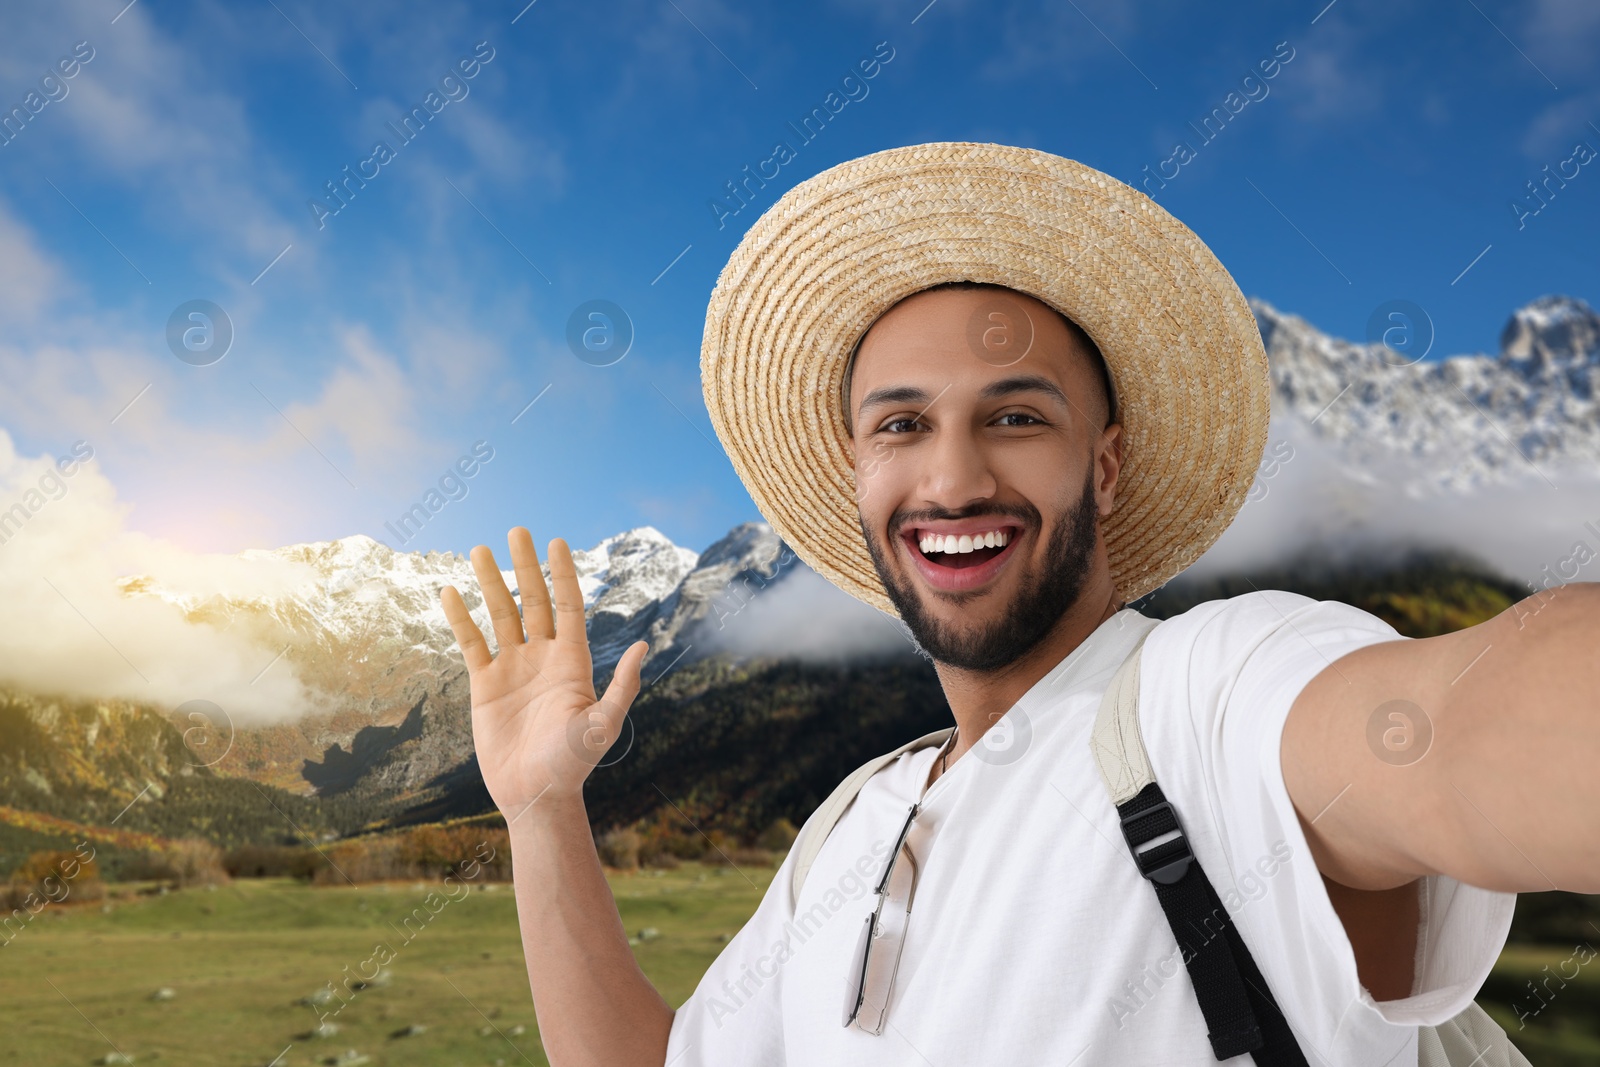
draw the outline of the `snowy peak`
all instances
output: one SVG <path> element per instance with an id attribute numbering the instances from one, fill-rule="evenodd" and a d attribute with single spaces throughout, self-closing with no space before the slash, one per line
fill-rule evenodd
<path id="1" fill-rule="evenodd" d="M 702 552 L 669 593 L 649 602 L 627 618 L 591 615 L 590 636 L 593 660 L 598 668 L 609 668 L 629 645 L 643 637 L 650 645 L 647 664 L 660 659 L 664 664 L 697 659 L 708 651 L 704 642 L 697 642 L 696 632 L 702 625 L 719 625 L 742 610 L 756 592 L 782 580 L 796 569 L 797 558 L 765 522 L 748 522 L 739 525 Z"/>
<path id="2" fill-rule="evenodd" d="M 1275 389 L 1274 406 L 1303 419 L 1318 435 L 1341 443 L 1357 466 L 1405 479 L 1405 492 L 1465 491 L 1537 475 L 1534 467 L 1600 464 L 1600 388 L 1600 320 L 1586 303 L 1569 297 L 1548 295 L 1516 311 L 1503 334 L 1501 355 L 1472 354 L 1413 362 L 1376 343 L 1358 343 L 1330 337 L 1298 317 L 1280 312 L 1262 299 L 1250 299 L 1268 356 Z"/>
<path id="3" fill-rule="evenodd" d="M 1600 362 L 1600 314 L 1580 299 L 1558 295 L 1540 298 L 1517 310 L 1509 320 L 1500 337 L 1501 362 L 1525 378 L 1550 379 L 1566 376 L 1570 387 L 1581 389 L 1590 384 L 1585 370 Z"/>
<path id="4" fill-rule="evenodd" d="M 656 528 L 646 524 L 603 539 L 593 549 L 572 551 L 587 611 L 603 611 L 627 617 L 635 614 L 650 603 L 667 597 L 696 565 L 699 554 L 676 545 Z M 548 584 L 551 572 L 547 561 L 540 566 Z"/>

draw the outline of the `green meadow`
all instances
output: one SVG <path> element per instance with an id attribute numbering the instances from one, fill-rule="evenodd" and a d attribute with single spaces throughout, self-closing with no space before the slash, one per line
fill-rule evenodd
<path id="1" fill-rule="evenodd" d="M 225 886 L 139 893 L 118 885 L 103 903 L 49 905 L 0 949 L 0 1003 L 5 1004 L 0 1064 L 82 1064 L 126 1062 L 183 1065 L 530 1065 L 545 1067 L 526 980 L 510 885 L 490 883 L 442 904 L 438 883 L 409 882 L 317 888 L 295 880 L 244 879 Z M 643 967 L 672 1004 L 685 999 L 711 960 L 756 906 L 774 870 L 744 865 L 737 869 L 688 863 L 676 869 L 613 873 L 610 879 L 629 933 L 652 932 L 634 946 Z M 1570 949 L 1512 944 L 1485 989 L 1483 1000 L 1537 1067 L 1569 1067 L 1600 1062 L 1600 961 L 1577 968 Z M 381 942 L 393 956 L 379 981 L 316 1007 L 317 990 L 375 973 L 374 950 Z M 319 1017 L 338 1029 L 317 1037 Z M 1532 980 L 1546 993 L 1536 1000 L 1526 984 Z M 1519 1029 L 1514 1004 L 1521 1005 L 1525 1025 Z M 1578 970 L 1570 982 L 1549 976 Z"/>
<path id="2" fill-rule="evenodd" d="M 199 888 L 84 905 L 49 905 L 0 950 L 1 1064 L 38 1065 L 132 1062 L 183 1065 L 419 1065 L 547 1065 L 537 1035 L 510 885 L 488 883 L 455 901 L 423 903 L 438 883 L 385 883 L 354 888 L 313 887 L 299 881 L 248 879 L 212 889 Z M 687 999 L 699 977 L 756 906 L 774 870 L 686 864 L 678 868 L 613 874 L 612 887 L 629 932 L 658 931 L 634 947 L 641 964 L 672 1004 Z M 392 955 L 387 980 L 317 1007 L 310 1003 L 319 988 L 374 974 L 374 949 L 381 941 Z M 338 1032 L 313 1037 L 322 1013 Z"/>

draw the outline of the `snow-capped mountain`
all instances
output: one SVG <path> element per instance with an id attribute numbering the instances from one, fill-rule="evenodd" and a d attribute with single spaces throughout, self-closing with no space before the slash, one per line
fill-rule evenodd
<path id="1" fill-rule="evenodd" d="M 244 633 L 270 657 L 277 655 L 316 697 L 314 707 L 287 710 L 280 725 L 240 732 L 237 761 L 219 771 L 249 774 L 287 787 L 337 790 L 358 782 L 398 793 L 412 792 L 470 759 L 472 748 L 466 674 L 437 597 L 443 584 L 457 587 L 484 633 L 492 632 L 468 559 L 456 553 L 400 552 L 361 535 L 245 553 L 239 558 L 300 575 L 288 588 L 249 597 L 174 591 L 146 576 L 121 581 L 123 596 L 160 598 L 179 608 L 190 622 Z M 1251 302 L 1272 366 L 1275 417 L 1294 419 L 1311 433 L 1338 443 L 1354 469 L 1405 481 L 1409 492 L 1454 493 L 1530 475 L 1529 465 L 1600 464 L 1600 315 L 1579 299 L 1551 295 L 1515 311 L 1501 336 L 1499 355 L 1464 355 L 1406 365 L 1393 351 L 1331 337 L 1258 299 Z M 804 567 L 765 523 L 744 523 L 700 553 L 679 546 L 650 525 L 629 529 L 573 554 L 584 596 L 597 688 L 603 686 L 622 651 L 642 637 L 651 645 L 643 671 L 647 684 L 708 654 L 717 644 L 708 634 L 757 595 Z"/>
<path id="2" fill-rule="evenodd" d="M 1332 337 L 1258 299 L 1250 300 L 1268 353 L 1276 391 L 1275 402 L 1313 426 L 1317 433 L 1342 443 L 1355 461 L 1401 474 L 1408 492 L 1464 491 L 1531 475 L 1531 466 L 1600 463 L 1600 315 L 1583 301 L 1565 296 L 1545 296 L 1515 311 L 1501 335 L 1499 355 L 1474 354 L 1411 362 L 1379 344 L 1352 342 Z"/>
<path id="3" fill-rule="evenodd" d="M 374 773 L 395 790 L 413 789 L 471 756 L 466 675 L 438 597 L 443 585 L 454 585 L 486 636 L 493 632 L 468 558 L 454 553 L 398 552 L 362 534 L 341 539 L 240 553 L 240 559 L 299 573 L 298 584 L 269 596 L 200 595 L 169 590 L 150 577 L 128 577 L 119 583 L 123 596 L 160 598 L 179 608 L 190 623 L 247 633 L 270 655 L 276 653 L 316 697 L 313 707 L 285 710 L 284 723 L 239 731 L 237 753 L 256 775 L 288 787 L 342 788 Z M 756 589 L 783 577 L 780 541 L 765 524 L 746 523 L 700 554 L 676 545 L 653 526 L 641 526 L 606 538 L 590 549 L 572 551 L 585 606 L 597 686 L 603 686 L 621 653 L 641 636 L 650 642 L 646 677 L 697 657 L 691 633 L 701 618 L 736 609 Z M 508 586 L 520 597 L 513 571 L 502 571 Z M 548 586 L 550 564 L 541 562 Z"/>
<path id="4" fill-rule="evenodd" d="M 304 579 L 292 591 L 269 597 L 238 598 L 217 594 L 200 596 L 169 591 L 148 577 L 129 577 L 119 583 L 124 595 L 161 597 L 179 607 L 191 621 L 280 632 L 290 643 L 289 657 L 338 651 L 347 665 L 367 658 L 350 652 L 381 644 L 389 653 L 446 654 L 455 643 L 438 598 L 442 586 L 455 585 L 484 633 L 492 633 L 469 559 L 456 553 L 395 551 L 363 534 L 333 540 L 239 553 L 242 560 L 297 565 Z M 654 527 L 642 526 L 604 539 L 591 549 L 572 551 L 590 624 L 598 614 L 629 618 L 672 593 L 695 566 L 698 554 L 675 545 Z M 513 594 L 518 592 L 513 571 L 501 571 Z M 548 584 L 549 563 L 540 564 Z"/>

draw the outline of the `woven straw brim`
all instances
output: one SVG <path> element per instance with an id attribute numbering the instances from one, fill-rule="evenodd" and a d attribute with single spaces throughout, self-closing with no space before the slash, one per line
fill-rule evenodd
<path id="1" fill-rule="evenodd" d="M 1193 232 L 1138 190 L 1079 163 L 1035 149 L 961 142 L 923 144 L 879 152 L 829 168 L 785 193 L 746 233 L 718 278 L 707 309 L 701 357 L 702 389 L 713 426 L 741 480 L 772 529 L 816 572 L 863 602 L 895 616 L 862 537 L 841 396 L 844 365 L 858 339 L 877 318 L 905 296 L 944 282 L 965 280 L 1001 284 L 1034 296 L 1078 323 L 1098 345 L 1113 381 L 1123 430 L 1124 458 L 1113 511 L 1101 521 L 1111 574 L 1122 597 L 1131 602 L 1165 584 L 1213 545 L 1241 507 L 1265 447 L 1270 410 L 1271 380 L 1259 330 L 1242 293 L 1217 258 Z"/>

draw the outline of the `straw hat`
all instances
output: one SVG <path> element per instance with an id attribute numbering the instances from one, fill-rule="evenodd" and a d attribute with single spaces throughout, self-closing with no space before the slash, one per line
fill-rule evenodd
<path id="1" fill-rule="evenodd" d="M 900 299 L 940 283 L 965 280 L 1003 285 L 1036 297 L 1078 323 L 1100 347 L 1112 380 L 1123 430 L 1124 458 L 1113 511 L 1101 521 L 1112 576 L 1122 597 L 1131 602 L 1163 585 L 1212 546 L 1242 505 L 1266 444 L 1271 390 L 1268 363 L 1257 325 L 1241 291 L 1216 257 L 1193 232 L 1138 190 L 1077 162 L 1045 152 L 1001 145 L 957 142 L 916 145 L 874 153 L 827 169 L 788 191 L 751 226 L 720 274 L 707 308 L 701 356 L 702 389 L 712 423 L 740 478 L 771 527 L 815 571 L 856 598 L 895 616 L 862 536 L 841 393 L 845 362 L 865 330 Z"/>

